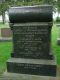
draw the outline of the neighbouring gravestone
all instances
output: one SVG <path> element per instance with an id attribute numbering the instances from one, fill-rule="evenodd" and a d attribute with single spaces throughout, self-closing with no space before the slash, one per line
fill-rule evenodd
<path id="1" fill-rule="evenodd" d="M 0 35 L 1 33 L 0 37 L 0 41 L 12 41 L 12 32 L 10 28 L 1 28 L 0 31 Z"/>
<path id="2" fill-rule="evenodd" d="M 7 37 L 12 37 L 12 33 L 10 28 L 2 28 L 1 31 L 1 36 L 4 37 L 9 38 Z"/>
<path id="3" fill-rule="evenodd" d="M 60 17 L 57 17 L 56 20 L 56 25 L 58 29 L 58 33 L 57 44 L 60 45 Z"/>
<path id="4" fill-rule="evenodd" d="M 57 44 L 60 45 L 60 23 L 56 24 L 56 25 L 58 28 L 58 33 Z"/>
<path id="5" fill-rule="evenodd" d="M 46 5 L 42 6 L 32 6 L 28 7 L 30 6 L 20 7 L 13 7 L 9 9 L 9 13 L 10 25 L 13 35 L 13 51 L 11 55 L 12 58 L 7 61 L 7 71 L 10 73 L 15 73 L 35 75 L 53 76 L 56 76 L 56 64 L 55 57 L 53 55 L 51 51 L 51 31 L 53 22 L 52 17 L 52 15 L 53 9 L 51 5 Z"/>

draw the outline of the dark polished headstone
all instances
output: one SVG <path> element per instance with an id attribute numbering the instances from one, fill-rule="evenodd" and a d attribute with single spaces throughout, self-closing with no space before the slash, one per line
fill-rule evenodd
<path id="1" fill-rule="evenodd" d="M 13 7 L 9 9 L 9 13 L 11 13 L 9 15 L 10 23 L 18 23 L 31 22 L 51 22 L 52 20 L 52 13 L 53 9 L 51 5 L 43 5 L 39 6 L 32 6 L 18 7 Z"/>
<path id="2" fill-rule="evenodd" d="M 7 62 L 8 66 L 7 65 L 8 72 L 15 73 L 19 73 L 26 74 L 39 75 L 50 76 L 54 75 L 52 76 L 56 76 L 56 64 L 55 59 L 53 60 L 45 60 L 39 59 L 41 60 L 37 59 L 29 59 L 17 58 L 13 58 L 11 59 Z"/>
<path id="3" fill-rule="evenodd" d="M 13 32 L 13 36 L 14 50 L 13 52 L 15 53 L 11 54 L 15 56 L 13 57 L 17 57 L 30 58 L 37 58 L 37 59 L 46 57 L 47 60 L 50 53 L 50 44 L 51 40 L 50 42 L 51 33 L 50 35 L 51 31 L 51 25 L 53 24 L 49 23 L 51 24 L 47 23 L 38 23 L 34 22 L 36 23 L 30 23 L 18 24 L 14 24 L 13 26 L 13 30 L 12 28 Z"/>
<path id="4" fill-rule="evenodd" d="M 9 13 L 10 25 L 13 35 L 13 51 L 11 55 L 12 58 L 11 59 L 7 61 L 7 71 L 13 73 L 19 73 L 26 74 L 37 75 L 52 76 L 56 76 L 56 62 L 54 56 L 50 53 L 52 53 L 51 50 L 51 31 L 53 22 L 52 18 L 52 14 L 53 10 L 52 12 L 53 9 L 51 5 L 47 5 L 43 6 L 37 6 L 16 7 L 10 8 Z"/>

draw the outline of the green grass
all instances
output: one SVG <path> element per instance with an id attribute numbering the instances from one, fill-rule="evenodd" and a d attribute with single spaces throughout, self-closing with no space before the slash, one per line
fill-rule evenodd
<path id="1" fill-rule="evenodd" d="M 12 43 L 10 42 L 0 42 L 0 73 L 2 73 L 6 68 L 6 61 L 9 57 L 10 59 L 10 55 L 12 50 Z"/>
<path id="2" fill-rule="evenodd" d="M 6 62 L 9 57 L 10 59 L 10 57 L 12 50 L 12 42 L 0 42 L 0 73 L 2 73 L 6 68 Z M 57 25 L 53 25 L 52 32 L 52 46 L 51 44 L 53 52 L 57 57 L 57 64 L 60 64 L 60 46 L 57 45 L 57 40 L 58 34 L 58 30 L 56 26 Z M 2 28 L 7 25 L 0 24 L 0 25 Z"/>
<path id="3" fill-rule="evenodd" d="M 8 28 L 9 27 L 8 23 L 4 24 L 0 23 L 0 28 Z"/>
<path id="4" fill-rule="evenodd" d="M 58 45 L 57 44 L 58 33 L 58 29 L 56 25 L 54 25 L 52 29 L 52 48 L 53 52 L 56 56 L 57 60 L 57 64 L 60 64 L 60 46 Z"/>

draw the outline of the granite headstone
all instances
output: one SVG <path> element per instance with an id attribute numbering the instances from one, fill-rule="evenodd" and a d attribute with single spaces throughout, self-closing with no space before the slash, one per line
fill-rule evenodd
<path id="1" fill-rule="evenodd" d="M 17 7 L 13 7 L 9 9 L 9 13 L 10 25 L 13 35 L 13 51 L 11 55 L 12 58 L 8 60 L 7 65 L 7 71 L 13 73 L 20 73 L 24 74 L 39 75 L 52 76 L 56 76 L 56 62 L 54 57 L 51 51 L 51 31 L 53 22 L 52 15 L 53 9 L 51 5 L 44 5 L 40 6 L 31 6 Z"/>

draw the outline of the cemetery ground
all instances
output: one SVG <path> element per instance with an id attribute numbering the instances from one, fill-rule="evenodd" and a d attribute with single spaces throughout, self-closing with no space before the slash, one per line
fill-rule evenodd
<path id="1" fill-rule="evenodd" d="M 2 74 L 6 69 L 6 62 L 10 57 L 12 50 L 12 46 L 13 48 L 12 42 L 0 42 L 0 74 Z M 55 22 L 52 29 L 52 43 L 51 43 L 53 54 L 55 54 L 57 58 L 57 65 L 60 65 L 60 46 L 58 45 L 57 45 L 58 31 L 58 27 L 57 29 Z M 0 23 L 0 28 L 10 27 L 9 26 L 8 24 L 4 24 Z"/>

